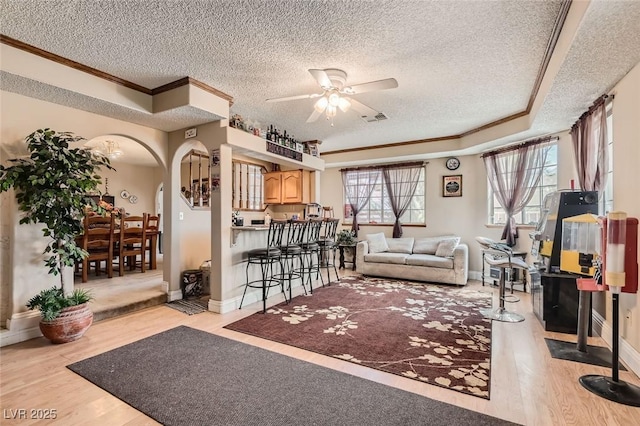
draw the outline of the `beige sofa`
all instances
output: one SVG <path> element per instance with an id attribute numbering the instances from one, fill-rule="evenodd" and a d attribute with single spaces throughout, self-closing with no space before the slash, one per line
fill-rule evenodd
<path id="1" fill-rule="evenodd" d="M 356 250 L 356 271 L 364 275 L 377 276 L 420 281 L 461 285 L 466 285 L 468 278 L 468 246 L 459 242 L 459 238 L 455 236 L 450 236 L 415 238 L 388 238 L 381 233 L 367 235 L 365 240 L 357 243 Z"/>

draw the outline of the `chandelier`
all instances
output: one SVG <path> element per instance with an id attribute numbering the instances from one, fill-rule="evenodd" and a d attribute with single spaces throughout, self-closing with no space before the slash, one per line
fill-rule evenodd
<path id="1" fill-rule="evenodd" d="M 114 160 L 118 158 L 123 155 L 123 151 L 120 148 L 118 143 L 110 140 L 106 140 L 101 142 L 99 146 L 95 147 L 94 150 L 101 155 L 105 156 L 111 160 Z"/>
<path id="2" fill-rule="evenodd" d="M 336 114 L 338 108 L 344 112 L 348 111 L 351 106 L 351 102 L 345 97 L 340 96 L 340 93 L 336 90 L 331 90 L 326 92 L 323 96 L 318 99 L 314 106 L 315 110 L 319 113 L 325 113 L 327 120 L 332 119 Z"/>

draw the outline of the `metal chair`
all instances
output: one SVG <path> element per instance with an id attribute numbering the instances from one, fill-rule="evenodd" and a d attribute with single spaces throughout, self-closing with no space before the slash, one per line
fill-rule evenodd
<path id="1" fill-rule="evenodd" d="M 330 273 L 330 269 L 333 268 L 337 282 L 339 279 L 338 272 L 335 263 L 337 246 L 335 238 L 340 219 L 336 219 L 330 218 L 328 219 L 324 219 L 325 226 L 323 236 L 317 241 L 320 248 L 320 263 L 319 268 L 323 268 L 327 270 L 328 286 L 331 282 Z"/>
<path id="2" fill-rule="evenodd" d="M 266 302 L 268 295 L 268 289 L 276 286 L 280 286 L 286 302 L 288 302 L 285 291 L 284 284 L 284 268 L 282 262 L 282 254 L 281 250 L 283 234 L 287 224 L 287 220 L 274 220 L 270 222 L 267 239 L 267 247 L 254 249 L 247 252 L 246 282 L 245 287 L 239 308 L 241 308 L 248 288 L 262 288 L 263 313 L 266 313 Z M 260 279 L 251 281 L 249 279 L 249 269 L 252 265 L 260 265 Z M 279 273 L 274 273 L 274 265 L 279 265 Z"/>
<path id="3" fill-rule="evenodd" d="M 291 220 L 287 229 L 287 233 L 286 244 L 280 246 L 282 263 L 284 268 L 283 273 L 287 278 L 289 294 L 289 301 L 292 297 L 292 280 L 300 278 L 306 295 L 306 288 L 304 288 L 304 276 L 300 269 L 302 262 L 302 247 L 309 222 L 308 220 Z"/>
<path id="4" fill-rule="evenodd" d="M 301 265 L 298 271 L 303 278 L 303 286 L 306 295 L 306 291 L 305 279 L 309 287 L 309 292 L 313 295 L 313 280 L 312 276 L 315 272 L 316 278 L 314 279 L 322 278 L 319 267 L 320 263 L 320 247 L 318 242 L 324 221 L 321 219 L 310 219 L 302 244 L 299 244 L 302 250 L 301 257 Z M 324 287 L 324 282 L 321 283 Z"/>

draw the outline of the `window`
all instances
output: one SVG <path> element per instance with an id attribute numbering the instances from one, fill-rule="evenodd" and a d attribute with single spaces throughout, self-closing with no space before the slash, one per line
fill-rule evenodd
<path id="1" fill-rule="evenodd" d="M 519 213 L 514 216 L 516 224 L 525 225 L 535 225 L 539 222 L 542 210 L 543 202 L 546 195 L 557 190 L 557 143 L 551 143 L 549 148 L 543 169 L 542 177 L 539 182 L 533 196 L 525 208 Z M 489 183 L 487 181 L 489 198 L 488 205 L 489 223 L 505 225 L 507 216 L 505 210 L 502 208 L 494 195 Z"/>
<path id="2" fill-rule="evenodd" d="M 232 208 L 238 210 L 254 210 L 261 211 L 265 209 L 263 200 L 264 184 L 263 173 L 267 171 L 263 166 L 246 162 L 234 160 L 232 164 L 232 186 L 233 190 L 232 197 Z"/>
<path id="3" fill-rule="evenodd" d="M 372 194 L 368 202 L 358 215 L 358 224 L 378 224 L 393 225 L 395 220 L 386 186 L 383 180 L 383 172 L 379 169 L 367 169 L 363 170 L 350 171 L 347 176 L 346 186 L 358 187 L 374 185 Z M 425 171 L 424 166 L 420 172 L 418 184 L 410 205 L 400 219 L 401 224 L 425 224 Z M 346 195 L 343 195 L 345 210 L 345 223 L 351 223 L 351 219 Z"/>

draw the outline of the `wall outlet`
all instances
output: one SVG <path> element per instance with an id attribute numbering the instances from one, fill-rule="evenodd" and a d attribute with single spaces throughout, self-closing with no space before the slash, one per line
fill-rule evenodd
<path id="1" fill-rule="evenodd" d="M 184 220 L 184 212 L 179 212 L 179 219 L 180 221 Z"/>
<path id="2" fill-rule="evenodd" d="M 631 327 L 633 323 L 632 312 L 632 310 L 631 309 L 627 309 L 625 315 L 626 322 L 628 327 Z"/>

